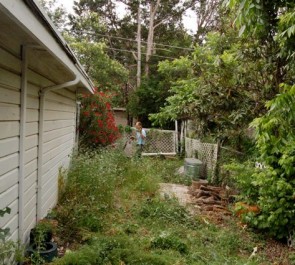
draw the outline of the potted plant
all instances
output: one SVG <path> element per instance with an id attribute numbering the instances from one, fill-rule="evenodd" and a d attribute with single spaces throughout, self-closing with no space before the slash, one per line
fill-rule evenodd
<path id="1" fill-rule="evenodd" d="M 52 242 L 53 228 L 51 223 L 43 220 L 36 225 L 36 227 L 31 230 L 30 237 L 30 245 L 27 250 L 27 252 L 30 257 L 32 263 L 35 264 L 41 264 L 45 262 L 51 262 L 55 256 L 56 258 L 57 256 L 57 247 L 56 243 Z"/>

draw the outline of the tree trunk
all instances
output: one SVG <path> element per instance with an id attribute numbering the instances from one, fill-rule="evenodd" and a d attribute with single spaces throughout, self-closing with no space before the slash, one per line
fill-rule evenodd
<path id="1" fill-rule="evenodd" d="M 141 7 L 139 2 L 138 11 L 138 16 L 137 21 L 138 25 L 137 30 L 137 88 L 139 88 L 141 84 Z"/>
<path id="2" fill-rule="evenodd" d="M 149 74 L 149 62 L 152 54 L 153 48 L 154 30 L 154 22 L 156 13 L 160 3 L 160 0 L 157 0 L 156 4 L 154 5 L 151 1 L 150 6 L 150 16 L 149 29 L 147 43 L 146 59 L 145 66 L 145 75 L 148 76 Z"/>

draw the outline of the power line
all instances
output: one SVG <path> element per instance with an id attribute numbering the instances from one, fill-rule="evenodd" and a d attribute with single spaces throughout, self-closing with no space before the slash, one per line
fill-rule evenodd
<path id="1" fill-rule="evenodd" d="M 124 49 L 120 49 L 109 47 L 105 47 L 108 49 L 114 50 L 116 51 L 120 51 L 133 53 L 137 53 L 137 51 L 128 50 Z M 157 57 L 169 59 L 174 59 L 172 60 L 177 59 L 179 58 L 176 58 L 172 57 L 157 55 L 152 55 L 152 57 Z M 145 54 L 147 53 L 143 53 L 141 54 Z"/>
<path id="2" fill-rule="evenodd" d="M 137 40 L 131 39 L 129 38 L 119 37 L 111 35 L 102 34 L 93 32 L 89 32 L 85 31 L 83 32 L 79 31 L 82 33 L 83 33 L 95 36 L 97 35 L 99 36 L 108 37 L 116 39 L 126 40 L 130 41 L 137 42 Z M 193 48 L 189 48 L 177 46 L 169 45 L 165 44 L 157 43 L 154 42 L 153 44 L 155 45 L 167 47 L 180 49 L 185 50 L 194 51 L 194 49 Z M 144 43 L 149 43 L 145 41 L 144 41 L 140 41 Z"/>

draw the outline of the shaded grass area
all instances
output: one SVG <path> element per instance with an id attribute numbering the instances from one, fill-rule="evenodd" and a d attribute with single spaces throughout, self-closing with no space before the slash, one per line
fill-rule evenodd
<path id="1" fill-rule="evenodd" d="M 190 215 L 184 207 L 180 206 L 176 200 L 161 198 L 158 193 L 159 183 L 171 181 L 179 183 L 187 181 L 174 173 L 183 162 L 178 160 L 162 160 L 150 158 L 144 158 L 136 160 L 126 158 L 119 151 L 102 151 L 97 153 L 88 153 L 81 155 L 74 159 L 72 168 L 68 175 L 67 184 L 65 191 L 55 211 L 56 216 L 59 222 L 59 235 L 64 245 L 68 242 L 75 248 L 62 258 L 56 260 L 53 264 L 68 265 L 79 264 L 83 265 L 100 264 L 160 265 L 181 264 L 269 264 L 264 256 L 258 255 L 252 259 L 248 259 L 254 247 L 265 243 L 258 238 L 243 231 L 234 224 L 229 227 L 221 228 L 203 221 L 201 217 Z"/>

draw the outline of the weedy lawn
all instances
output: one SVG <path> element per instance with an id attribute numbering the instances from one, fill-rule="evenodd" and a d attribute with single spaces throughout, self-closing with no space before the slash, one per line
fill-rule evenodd
<path id="1" fill-rule="evenodd" d="M 155 158 L 130 159 L 125 157 L 120 151 L 107 151 L 93 152 L 81 154 L 74 159 L 72 168 L 67 176 L 67 184 L 57 207 L 53 212 L 59 223 L 57 238 L 59 245 L 69 246 L 69 249 L 63 257 L 56 260 L 52 264 L 61 265 L 71 265 L 75 264 L 84 265 L 110 264 L 151 265 L 166 265 L 179 264 L 198 265 L 208 264 L 212 265 L 231 264 L 274 264 L 267 257 L 264 251 L 259 251 L 254 257 L 249 259 L 254 247 L 262 249 L 266 246 L 266 242 L 261 236 L 243 230 L 237 225 L 235 220 L 221 227 L 204 221 L 201 216 L 191 216 L 186 209 L 175 200 L 170 198 L 161 198 L 159 194 L 159 183 L 164 182 L 183 183 L 188 182 L 174 172 L 184 163 L 180 160 L 166 160 Z M 292 264 L 290 263 L 276 263 L 280 264 Z"/>

